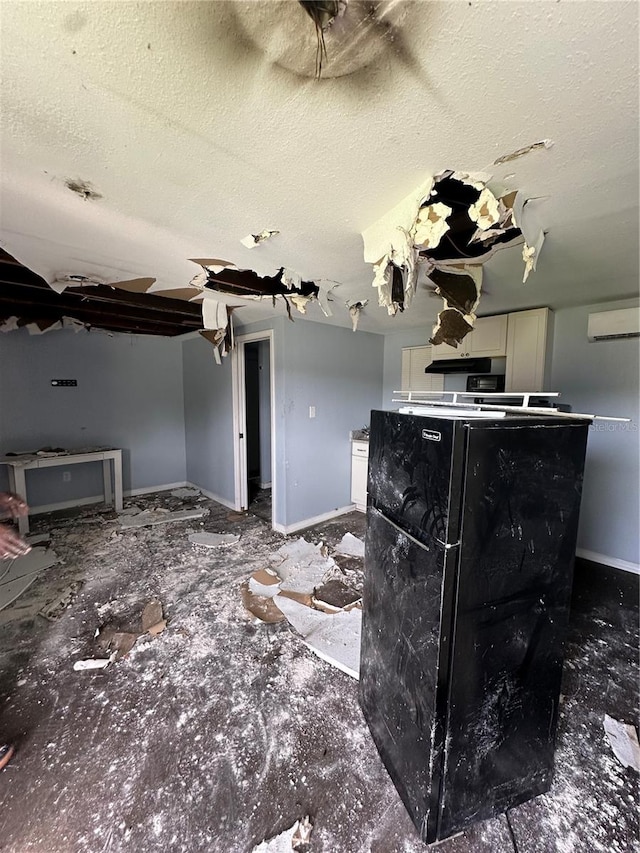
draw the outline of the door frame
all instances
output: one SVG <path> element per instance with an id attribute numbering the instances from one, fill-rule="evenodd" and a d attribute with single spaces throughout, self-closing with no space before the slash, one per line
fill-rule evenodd
<path id="1" fill-rule="evenodd" d="M 247 510 L 248 504 L 246 416 L 245 357 L 245 344 L 262 341 L 269 341 L 270 416 L 271 424 L 271 442 L 270 446 L 271 462 L 272 515 L 271 522 L 273 528 L 275 517 L 277 478 L 275 459 L 275 381 L 274 334 L 273 330 L 237 335 L 231 359 L 232 369 L 233 411 L 235 508 L 239 511 Z"/>

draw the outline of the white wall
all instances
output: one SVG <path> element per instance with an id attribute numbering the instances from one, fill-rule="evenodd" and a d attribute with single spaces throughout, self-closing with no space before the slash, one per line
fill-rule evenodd
<path id="1" fill-rule="evenodd" d="M 637 565 L 640 561 L 639 546 L 639 508 L 638 495 L 640 478 L 639 459 L 640 432 L 639 389 L 639 339 L 633 339 L 589 342 L 587 338 L 588 313 L 638 305 L 638 299 L 558 310 L 555 314 L 555 323 L 551 378 L 552 389 L 562 392 L 562 400 L 573 405 L 573 411 L 632 418 L 632 424 L 612 424 L 593 422 L 589 434 L 578 543 L 578 548 L 614 565 L 619 561 Z"/>
<path id="2" fill-rule="evenodd" d="M 180 342 L 166 338 L 61 330 L 38 336 L 29 336 L 25 329 L 0 335 L 0 452 L 33 450 L 48 445 L 71 449 L 102 444 L 123 448 L 123 480 L 125 490 L 150 488 L 185 480 L 185 454 L 182 373 Z M 27 472 L 28 497 L 33 507 L 92 497 L 102 493 L 101 463 L 70 466 L 71 481 L 63 482 L 63 468 Z M 78 387 L 52 387 L 50 381 L 56 378 L 77 379 Z M 0 465 L 0 488 L 7 488 L 6 469 Z"/>

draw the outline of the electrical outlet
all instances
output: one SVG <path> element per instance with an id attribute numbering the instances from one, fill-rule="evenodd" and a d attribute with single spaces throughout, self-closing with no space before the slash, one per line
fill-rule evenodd
<path id="1" fill-rule="evenodd" d="M 69 387 L 77 387 L 77 380 L 73 379 L 51 379 L 51 386 L 58 387 L 66 386 Z"/>
<path id="2" fill-rule="evenodd" d="M 63 482 L 70 482 L 71 480 L 71 472 L 69 471 L 64 471 L 62 475 L 62 478 Z"/>
<path id="3" fill-rule="evenodd" d="M 316 407 L 314 406 L 309 406 L 309 418 L 312 419 L 316 417 Z"/>

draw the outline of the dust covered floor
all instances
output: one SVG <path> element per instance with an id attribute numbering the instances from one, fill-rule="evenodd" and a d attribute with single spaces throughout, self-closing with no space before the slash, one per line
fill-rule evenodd
<path id="1" fill-rule="evenodd" d="M 113 513 L 93 511 L 36 519 L 33 531 L 51 530 L 53 547 L 65 563 L 46 571 L 18 601 L 0 613 L 0 734 L 17 745 L 16 757 L 0 775 L 0 849 L 6 853 L 96 853 L 100 851 L 245 853 L 308 813 L 314 820 L 311 853 L 417 853 L 424 850 L 372 743 L 357 703 L 357 682 L 312 655 L 287 624 L 255 624 L 242 608 L 238 585 L 284 542 L 262 519 L 249 515 L 229 522 L 226 509 L 211 501 L 179 500 L 164 494 L 135 500 L 142 509 L 207 507 L 211 514 L 200 520 L 121 531 Z M 637 707 L 637 595 L 617 589 L 615 574 L 595 596 L 577 594 L 564 681 L 555 782 L 550 793 L 453 838 L 437 847 L 443 853 L 539 853 L 543 851 L 621 853 L 637 849 L 636 776 L 618 763 L 603 736 L 602 713 L 633 722 Z M 127 657 L 98 672 L 74 672 L 74 660 L 103 655 L 95 646 L 95 630 L 109 623 L 134 627 L 145 604 L 154 597 L 162 601 L 169 625 L 160 637 L 141 639 Z M 304 532 L 306 539 L 335 545 L 346 531 L 364 536 L 364 516 L 354 513 Z M 36 614 L 40 607 L 74 579 L 84 583 L 72 605 L 52 624 Z M 239 533 L 240 544 L 214 550 L 191 545 L 187 534 L 195 530 Z"/>

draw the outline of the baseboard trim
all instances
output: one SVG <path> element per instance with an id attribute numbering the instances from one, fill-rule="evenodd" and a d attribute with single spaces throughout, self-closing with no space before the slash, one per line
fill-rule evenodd
<path id="1" fill-rule="evenodd" d="M 93 504 L 104 503 L 104 495 L 100 494 L 83 498 L 49 504 L 30 507 L 29 514 L 34 515 Z M 189 485 L 186 481 L 159 485 L 129 490 L 123 490 L 123 497 L 132 497 L 161 491 L 165 491 Z"/>
<path id="2" fill-rule="evenodd" d="M 190 482 L 181 485 L 183 485 L 197 489 L 202 492 L 203 495 L 232 510 L 236 510 L 236 506 L 234 502 L 228 500 L 216 494 L 205 489 L 197 484 Z"/>
<path id="3" fill-rule="evenodd" d="M 577 557 L 618 569 L 628 572 L 640 575 L 640 565 L 632 562 L 590 551 L 585 549 L 577 548 L 576 553 Z"/>
<path id="4" fill-rule="evenodd" d="M 273 524 L 273 529 L 285 535 L 288 535 L 348 513 L 355 510 L 355 505 L 351 504 L 344 507 L 336 509 L 320 515 L 289 525 Z"/>

